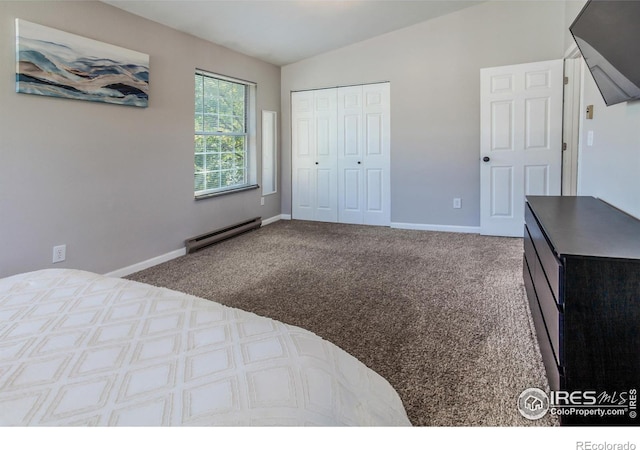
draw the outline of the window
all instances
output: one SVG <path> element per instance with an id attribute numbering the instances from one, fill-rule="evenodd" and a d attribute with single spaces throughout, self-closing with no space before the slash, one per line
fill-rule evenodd
<path id="1" fill-rule="evenodd" d="M 262 110 L 262 115 L 262 196 L 277 193 L 277 113 L 273 111 Z"/>
<path id="2" fill-rule="evenodd" d="M 255 187 L 254 165 L 252 161 L 255 153 L 252 132 L 253 107 L 251 99 L 254 95 L 255 85 L 245 82 L 203 72 L 197 71 L 195 75 L 195 122 L 194 145 L 194 191 L 196 198 Z"/>

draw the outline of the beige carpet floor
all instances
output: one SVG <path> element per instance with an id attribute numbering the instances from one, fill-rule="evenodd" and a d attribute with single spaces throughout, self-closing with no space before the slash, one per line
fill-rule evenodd
<path id="1" fill-rule="evenodd" d="M 414 426 L 507 426 L 556 425 L 555 420 L 549 417 L 533 422 L 522 417 L 516 409 L 517 396 L 528 387 L 548 388 L 522 281 L 522 240 L 465 234 L 401 230 L 386 228 L 298 221 L 282 221 L 134 274 L 127 278 L 189 293 L 307 329 L 339 346 L 387 379 L 398 392 Z"/>

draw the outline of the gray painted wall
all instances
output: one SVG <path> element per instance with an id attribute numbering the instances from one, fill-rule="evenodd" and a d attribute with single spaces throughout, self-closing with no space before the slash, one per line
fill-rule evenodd
<path id="1" fill-rule="evenodd" d="M 264 206 L 260 206 L 260 190 L 255 190 L 196 202 L 193 198 L 193 121 L 194 69 L 198 68 L 257 82 L 257 109 L 280 110 L 280 68 L 140 18 L 99 2 L 63 2 L 0 2 L 0 175 L 0 277 L 20 272 L 52 267 L 70 267 L 106 273 L 183 248 L 186 238 L 254 216 L 272 217 L 280 214 L 280 194 L 266 196 Z M 14 21 L 16 17 L 148 54 L 150 58 L 150 103 L 146 109 L 20 94 L 15 93 Z M 67 244 L 67 261 L 51 265 L 52 246 Z"/>
<path id="2" fill-rule="evenodd" d="M 282 67 L 282 213 L 291 213 L 291 197 L 290 91 L 382 81 L 391 81 L 391 170 L 392 222 L 479 227 L 480 172 L 479 159 L 480 124 L 479 81 L 481 68 L 563 58 L 565 48 L 565 4 L 561 2 L 533 1 L 499 1 L 489 2 L 293 64 Z M 462 197 L 462 209 L 452 209 L 453 197 Z"/>
<path id="3" fill-rule="evenodd" d="M 576 45 L 569 28 L 575 19 L 586 3 L 587 0 L 571 0 L 565 2 L 565 18 L 566 22 L 565 35 L 565 50 L 573 47 Z"/>
<path id="4" fill-rule="evenodd" d="M 628 102 L 607 107 L 604 102 L 590 73 L 585 69 L 583 88 L 584 92 L 584 105 L 594 105 L 594 115 L 592 121 L 582 118 L 580 138 L 581 143 L 578 164 L 578 195 L 589 195 L 598 197 L 640 219 L 640 101 Z M 589 131 L 593 131 L 593 146 L 587 146 L 587 135 Z"/>

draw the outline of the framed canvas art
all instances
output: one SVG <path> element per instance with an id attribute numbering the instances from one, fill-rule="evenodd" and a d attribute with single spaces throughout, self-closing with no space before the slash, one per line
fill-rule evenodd
<path id="1" fill-rule="evenodd" d="M 149 75 L 149 56 L 145 54 L 26 21 L 16 18 L 16 92 L 141 107 L 148 107 Z"/>

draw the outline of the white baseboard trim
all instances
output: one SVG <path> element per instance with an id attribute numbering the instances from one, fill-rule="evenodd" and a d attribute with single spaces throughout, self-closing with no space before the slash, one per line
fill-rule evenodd
<path id="1" fill-rule="evenodd" d="M 291 215 L 287 214 L 282 214 L 266 219 L 262 221 L 262 226 L 265 226 L 271 224 L 280 220 L 291 220 Z"/>
<path id="2" fill-rule="evenodd" d="M 429 224 L 403 223 L 392 222 L 390 226 L 392 228 L 412 230 L 429 231 L 454 232 L 457 233 L 467 233 L 480 234 L 480 227 L 462 226 L 449 225 Z"/>
<path id="3" fill-rule="evenodd" d="M 186 253 L 186 248 L 182 248 L 167 253 L 129 266 L 104 274 L 105 276 L 112 277 L 121 278 L 137 272 L 185 255 Z M 287 214 L 282 214 L 263 220 L 262 227 L 281 220 L 291 220 L 291 215 Z"/>
<path id="4" fill-rule="evenodd" d="M 104 276 L 120 278 L 127 276 L 131 274 L 154 266 L 168 261 L 184 255 L 186 254 L 186 248 L 181 248 L 153 258 L 128 266 L 105 274 Z"/>
<path id="5" fill-rule="evenodd" d="M 280 220 L 282 220 L 282 215 L 279 215 L 268 218 L 264 220 L 262 220 L 262 226 L 265 226 L 276 222 Z"/>

